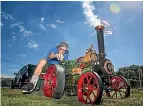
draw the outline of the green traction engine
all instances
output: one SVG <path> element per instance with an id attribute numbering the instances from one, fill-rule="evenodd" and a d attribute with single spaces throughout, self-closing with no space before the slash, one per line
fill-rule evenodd
<path id="1" fill-rule="evenodd" d="M 44 84 L 43 91 L 45 96 L 47 97 L 51 97 L 56 99 L 60 99 L 63 95 L 70 96 L 77 96 L 78 100 L 83 103 L 86 104 L 99 104 L 101 101 L 103 94 L 106 94 L 106 96 L 112 99 L 125 98 L 130 96 L 130 87 L 126 79 L 122 76 L 116 76 L 114 72 L 114 67 L 111 61 L 104 56 L 106 56 L 104 46 L 104 26 L 100 25 L 99 25 L 95 27 L 97 33 L 98 47 L 99 51 L 98 55 L 94 49 L 92 44 L 90 48 L 88 48 L 84 56 L 78 58 L 78 59 L 70 61 L 61 62 L 61 64 L 59 65 L 52 65 L 48 67 L 46 74 L 43 75 L 44 80 Z"/>

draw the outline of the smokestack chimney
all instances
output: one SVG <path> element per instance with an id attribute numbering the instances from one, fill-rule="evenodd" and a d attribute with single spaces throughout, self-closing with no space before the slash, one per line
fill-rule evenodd
<path id="1" fill-rule="evenodd" d="M 104 46 L 104 34 L 103 29 L 104 31 L 104 26 L 103 25 L 99 25 L 95 27 L 97 34 L 98 43 L 99 57 L 101 61 L 104 62 L 102 60 L 106 59 L 105 58 L 105 54 L 106 56 Z"/>

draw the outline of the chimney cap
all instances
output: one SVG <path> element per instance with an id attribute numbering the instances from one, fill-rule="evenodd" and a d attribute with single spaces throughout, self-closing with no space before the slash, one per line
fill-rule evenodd
<path id="1" fill-rule="evenodd" d="M 98 25 L 94 28 L 97 30 L 104 30 L 105 27 L 102 25 Z"/>

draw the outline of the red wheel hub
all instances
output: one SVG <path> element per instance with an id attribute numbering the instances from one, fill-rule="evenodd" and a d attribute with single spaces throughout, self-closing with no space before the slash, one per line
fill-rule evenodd
<path id="1" fill-rule="evenodd" d="M 110 80 L 110 85 L 112 86 L 109 86 L 109 90 L 110 89 L 108 94 L 106 94 L 112 98 L 117 99 L 115 98 L 119 98 L 128 97 L 126 96 L 130 95 L 130 88 L 125 78 L 121 76 L 113 76 Z"/>
<path id="2" fill-rule="evenodd" d="M 84 103 L 87 104 L 95 104 L 95 103 L 98 99 L 100 95 L 101 91 L 100 82 L 98 78 L 95 74 L 91 72 L 87 72 L 87 73 L 82 74 L 78 82 L 78 87 L 77 91 L 78 90 L 77 92 L 79 101 Z"/>
<path id="3" fill-rule="evenodd" d="M 57 79 L 56 72 L 56 68 L 53 64 L 52 66 L 50 66 L 47 70 L 45 77 L 44 83 L 44 87 L 43 91 L 45 96 L 50 97 L 52 97 L 55 92 L 55 89 L 57 85 Z"/>

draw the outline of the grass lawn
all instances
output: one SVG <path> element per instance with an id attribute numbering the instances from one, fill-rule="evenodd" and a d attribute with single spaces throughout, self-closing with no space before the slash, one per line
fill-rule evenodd
<path id="1" fill-rule="evenodd" d="M 90 105 L 86 105 L 79 102 L 76 96 L 67 96 L 69 97 L 64 96 L 59 100 L 57 101 L 51 98 L 44 97 L 42 91 L 38 91 L 34 92 L 31 94 L 21 94 L 21 90 L 17 89 L 2 88 L 1 91 L 1 106 L 88 106 Z M 143 90 L 132 89 L 131 92 L 131 96 L 129 98 L 123 99 L 117 99 L 119 100 L 113 99 L 107 99 L 106 96 L 103 96 L 101 106 L 143 106 Z"/>

